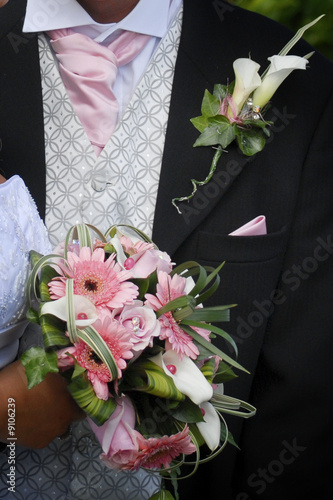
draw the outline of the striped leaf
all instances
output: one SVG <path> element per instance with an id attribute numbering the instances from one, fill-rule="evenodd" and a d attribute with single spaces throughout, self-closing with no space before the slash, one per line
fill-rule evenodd
<path id="1" fill-rule="evenodd" d="M 133 226 L 124 224 L 117 224 L 119 225 L 114 225 L 109 227 L 105 233 L 105 237 L 111 236 L 109 237 L 113 238 L 117 233 L 118 231 L 122 234 L 128 235 L 127 234 L 125 229 L 124 234 L 121 230 L 121 228 L 123 228 L 127 229 L 131 232 L 132 232 L 143 241 L 147 243 L 153 243 L 153 241 L 144 232 L 137 228 Z"/>
<path id="2" fill-rule="evenodd" d="M 77 333 L 78 337 L 86 343 L 96 354 L 105 364 L 109 370 L 111 375 L 111 379 L 113 380 L 118 378 L 118 368 L 114 358 L 110 350 L 104 340 L 96 330 L 91 326 L 81 330 L 77 329 Z"/>
<path id="3" fill-rule="evenodd" d="M 182 329 L 192 337 L 198 344 L 202 345 L 209 351 L 213 354 L 218 356 L 228 363 L 232 366 L 247 373 L 250 373 L 237 362 L 225 353 L 219 349 L 196 332 L 189 326 L 187 326 L 182 323 Z"/>
<path id="4" fill-rule="evenodd" d="M 39 317 L 40 326 L 41 326 L 43 334 L 45 348 L 48 348 L 56 346 L 62 346 L 64 347 L 69 345 L 69 339 L 65 335 L 65 327 L 64 322 L 57 318 L 49 314 L 46 314 Z"/>
<path id="5" fill-rule="evenodd" d="M 189 318 L 185 319 L 187 320 L 182 321 L 180 326 L 183 329 L 188 333 L 189 333 L 185 328 L 187 327 L 185 326 L 191 327 L 202 328 L 208 330 L 213 333 L 217 334 L 223 338 L 229 343 L 230 343 L 234 350 L 236 355 L 238 355 L 238 349 L 236 344 L 233 338 L 226 332 L 220 328 L 214 325 L 202 323 L 202 322 L 193 321 Z M 212 346 L 212 344 L 208 342 L 209 345 Z M 193 336 L 191 332 L 190 334 L 192 336 Z M 198 342 L 201 343 L 203 346 L 202 342 Z"/>
<path id="6" fill-rule="evenodd" d="M 148 360 L 144 362 L 135 364 L 133 368 L 130 365 L 124 373 L 124 381 L 133 389 L 144 392 L 166 399 L 170 399 L 178 401 L 183 401 L 185 397 L 176 387 L 171 377 L 167 376 L 162 368 L 156 364 Z"/>
<path id="7" fill-rule="evenodd" d="M 214 376 L 215 370 L 215 360 L 214 358 L 210 358 L 201 368 L 201 371 L 210 384 L 212 384 Z"/>
<path id="8" fill-rule="evenodd" d="M 107 401 L 99 399 L 96 395 L 91 384 L 88 379 L 85 373 L 73 377 L 71 382 L 68 386 L 69 391 L 77 403 L 94 422 L 96 425 L 100 426 L 110 418 L 116 407 L 116 403 L 114 399 L 110 398 Z"/>
<path id="9" fill-rule="evenodd" d="M 79 224 L 72 226 L 68 232 L 65 239 L 64 254 L 65 259 L 67 259 L 68 251 L 68 247 L 71 243 L 75 242 L 79 243 L 80 248 L 89 247 L 92 251 L 93 247 L 92 240 L 90 231 L 89 227 L 85 224 Z"/>
<path id="10" fill-rule="evenodd" d="M 66 279 L 66 295 L 67 317 L 67 328 L 70 340 L 73 344 L 78 342 L 78 337 L 77 330 L 75 322 L 75 318 L 74 295 L 74 279 Z"/>

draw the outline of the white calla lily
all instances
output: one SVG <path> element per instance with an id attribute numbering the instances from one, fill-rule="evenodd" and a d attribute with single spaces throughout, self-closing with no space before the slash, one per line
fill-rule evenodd
<path id="1" fill-rule="evenodd" d="M 200 405 L 200 407 L 204 412 L 204 422 L 199 422 L 196 424 L 201 434 L 210 450 L 213 451 L 219 446 L 221 429 L 220 419 L 213 405 L 209 402 L 205 402 Z"/>
<path id="2" fill-rule="evenodd" d="M 255 91 L 252 98 L 253 102 L 253 105 L 261 108 L 269 101 L 277 89 L 281 84 L 294 69 L 300 69 L 305 70 L 308 60 L 302 57 L 296 56 L 285 56 L 275 55 L 267 59 L 272 63 L 264 77 L 262 83 Z"/>
<path id="3" fill-rule="evenodd" d="M 84 328 L 92 324 L 97 320 L 98 316 L 96 308 L 94 304 L 90 300 L 85 297 L 78 295 L 73 295 L 75 316 L 75 324 L 77 328 Z M 47 302 L 42 306 L 41 311 L 41 315 L 50 314 L 64 321 L 67 321 L 68 314 L 67 313 L 67 300 L 66 296 L 59 299 Z M 82 320 L 80 317 L 80 313 L 87 317 Z"/>
<path id="4" fill-rule="evenodd" d="M 234 111 L 237 117 L 245 102 L 249 96 L 257 87 L 261 85 L 261 79 L 258 73 L 260 65 L 254 61 L 248 58 L 240 58 L 234 61 L 233 65 L 235 76 L 235 85 L 232 97 L 233 104 L 235 108 Z"/>
<path id="5" fill-rule="evenodd" d="M 116 252 L 117 256 L 117 260 L 118 264 L 120 264 L 123 269 L 125 269 L 124 266 L 125 261 L 127 258 L 119 238 L 117 234 L 115 237 L 111 238 L 110 242 L 114 248 Z"/>
<path id="6" fill-rule="evenodd" d="M 182 360 L 180 360 L 178 355 L 174 350 L 169 350 L 162 355 L 161 353 L 149 359 L 165 370 L 163 371 L 173 379 L 174 383 L 178 390 L 191 399 L 194 403 L 199 405 L 204 402 L 210 400 L 213 394 L 213 390 L 211 385 L 207 380 L 199 369 L 191 359 L 184 355 Z M 169 367 L 174 367 L 174 373 L 170 371 Z"/>

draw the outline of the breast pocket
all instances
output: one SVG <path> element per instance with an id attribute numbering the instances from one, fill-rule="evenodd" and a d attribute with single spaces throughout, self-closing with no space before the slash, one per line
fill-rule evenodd
<path id="1" fill-rule="evenodd" d="M 257 236 L 234 236 L 224 235 L 202 231 L 198 234 L 197 255 L 200 260 L 215 262 L 225 261 L 229 263 L 257 263 L 269 261 L 274 261 L 284 254 L 288 235 L 287 226 L 283 226 L 279 231 L 265 235 Z"/>
<path id="2" fill-rule="evenodd" d="M 239 349 L 239 361 L 251 371 L 255 369 L 261 346 L 271 318 L 277 307 L 283 303 L 283 299 L 278 288 L 279 278 L 281 274 L 289 233 L 287 226 L 276 232 L 261 236 L 233 236 L 214 234 L 204 231 L 198 233 L 197 248 L 197 259 L 201 264 L 215 267 L 222 262 L 226 262 L 220 273 L 220 285 L 212 300 L 211 304 L 236 304 L 230 311 L 230 322 L 221 326 L 232 335 Z M 221 348 L 226 346 L 221 343 Z"/>

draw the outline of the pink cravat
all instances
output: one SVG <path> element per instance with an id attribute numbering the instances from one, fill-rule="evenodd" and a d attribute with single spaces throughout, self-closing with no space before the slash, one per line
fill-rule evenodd
<path id="1" fill-rule="evenodd" d="M 51 39 L 51 43 L 59 61 L 59 70 L 71 102 L 98 156 L 116 127 L 118 116 L 118 102 L 112 90 L 117 74 L 118 68 L 132 61 L 135 57 L 144 47 L 151 37 L 147 35 L 124 31 L 107 47 L 101 45 L 85 35 L 73 32 L 69 29 L 62 29 L 48 32 Z"/>

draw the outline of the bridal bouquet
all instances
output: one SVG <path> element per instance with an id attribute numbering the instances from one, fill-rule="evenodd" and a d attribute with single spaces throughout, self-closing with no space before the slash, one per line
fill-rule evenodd
<path id="1" fill-rule="evenodd" d="M 196 470 L 200 462 L 200 447 L 205 444 L 210 451 L 205 460 L 212 458 L 223 449 L 228 441 L 233 442 L 222 414 L 227 413 L 248 418 L 256 412 L 250 404 L 225 396 L 222 384 L 235 377 L 234 368 L 246 371 L 233 359 L 218 349 L 212 341 L 220 335 L 238 351 L 233 339 L 215 323 L 228 321 L 230 306 L 202 307 L 219 286 L 219 273 L 223 264 L 216 269 L 203 267 L 195 262 L 187 262 L 176 267 L 166 253 L 159 250 L 149 238 L 137 229 L 127 226 L 113 226 L 104 236 L 93 226 L 79 225 L 72 228 L 67 237 L 50 255 L 42 256 L 32 253 L 33 268 L 28 283 L 30 300 L 29 320 L 40 324 L 43 332 L 45 348 L 32 348 L 22 356 L 30 388 L 42 381 L 48 372 L 60 372 L 67 378 L 69 391 L 78 404 L 87 414 L 90 424 L 103 448 L 102 460 L 113 469 L 135 470 L 141 467 L 154 470 L 166 478 L 176 479 L 184 462 L 191 465 L 190 475 Z M 159 492 L 154 498 L 166 493 L 172 499 L 169 492 Z M 193 454 L 190 463 L 184 458 Z"/>

